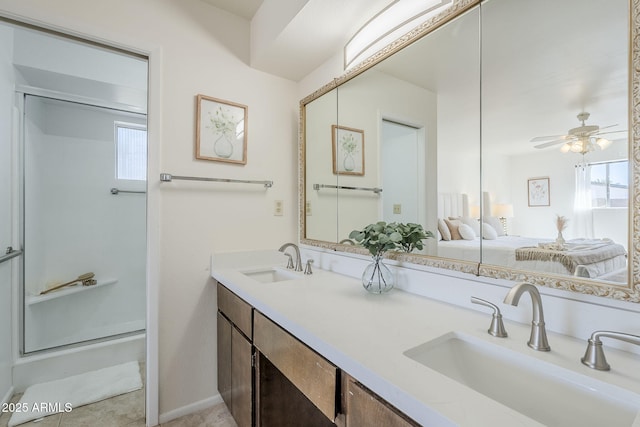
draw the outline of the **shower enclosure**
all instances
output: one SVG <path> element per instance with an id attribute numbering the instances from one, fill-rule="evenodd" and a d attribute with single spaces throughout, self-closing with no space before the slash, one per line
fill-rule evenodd
<path id="1" fill-rule="evenodd" d="M 27 353 L 145 330 L 146 204 L 146 115 L 39 96 L 25 94 L 22 99 L 23 121 L 23 246 L 24 250 L 23 329 L 23 352 Z"/>
<path id="2" fill-rule="evenodd" d="M 11 282 L 16 354 L 22 356 L 57 349 L 132 335 L 144 337 L 146 313 L 146 225 L 147 139 L 146 126 L 148 61 L 146 57 L 7 20 L 0 20 L 0 151 L 2 157 L 0 196 L 4 202 L 0 217 L 6 226 L 0 236 L 3 251 L 9 245 L 22 253 L 16 259 L 2 264 L 3 283 Z M 8 341 L 6 331 L 0 331 L 3 344 Z"/>

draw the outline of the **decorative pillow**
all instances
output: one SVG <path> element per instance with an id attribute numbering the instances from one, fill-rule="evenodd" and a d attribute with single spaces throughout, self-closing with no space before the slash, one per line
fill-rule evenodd
<path id="1" fill-rule="evenodd" d="M 442 236 L 442 240 L 449 241 L 451 240 L 451 234 L 447 225 L 443 219 L 438 219 L 438 230 Z"/>
<path id="2" fill-rule="evenodd" d="M 485 222 L 485 223 L 482 224 L 482 233 L 483 239 L 490 240 L 494 240 L 498 238 L 497 232 L 492 226 Z"/>
<path id="3" fill-rule="evenodd" d="M 483 218 L 483 222 L 487 223 L 488 224 L 493 228 L 494 228 L 497 233 L 498 236 L 503 236 L 505 235 L 503 226 L 499 218 L 490 216 Z"/>
<path id="4" fill-rule="evenodd" d="M 463 223 L 458 228 L 459 233 L 463 240 L 473 240 L 477 237 L 473 229 L 468 225 Z"/>
<path id="5" fill-rule="evenodd" d="M 471 228 L 477 237 L 481 236 L 480 235 L 480 223 L 478 219 L 470 217 L 461 217 L 460 220 Z"/>
<path id="6" fill-rule="evenodd" d="M 460 225 L 463 225 L 461 221 L 456 219 L 455 220 L 445 219 L 444 220 L 444 221 L 448 227 L 451 235 L 451 240 L 462 240 L 462 238 L 458 230 Z"/>

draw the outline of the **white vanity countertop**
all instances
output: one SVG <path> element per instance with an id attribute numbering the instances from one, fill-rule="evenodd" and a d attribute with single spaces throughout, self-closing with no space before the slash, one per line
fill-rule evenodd
<path id="1" fill-rule="evenodd" d="M 496 338 L 486 334 L 491 318 L 490 310 L 482 307 L 475 311 L 397 290 L 381 295 L 368 294 L 358 279 L 320 270 L 309 276 L 300 275 L 300 279 L 271 283 L 260 283 L 242 274 L 246 269 L 272 265 L 283 265 L 284 256 L 276 251 L 217 254 L 212 257 L 211 276 L 309 346 L 422 425 L 437 426 L 537 426 L 541 424 L 403 355 L 407 350 L 451 332 L 458 332 L 573 371 L 640 394 L 640 358 L 630 353 L 608 348 L 604 351 L 613 370 L 606 372 L 595 371 L 581 364 L 580 360 L 586 348 L 586 341 L 548 332 L 550 352 L 534 351 L 527 346 L 531 325 L 505 321 L 509 338 Z M 520 305 L 523 310 L 531 310 L 530 297 L 523 295 Z M 499 306 L 502 301 L 491 301 Z"/>

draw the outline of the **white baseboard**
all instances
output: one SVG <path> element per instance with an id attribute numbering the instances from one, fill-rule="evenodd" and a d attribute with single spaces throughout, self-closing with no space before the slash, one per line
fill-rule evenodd
<path id="1" fill-rule="evenodd" d="M 159 416 L 159 420 L 160 424 L 166 423 L 173 420 L 181 417 L 187 415 L 209 408 L 215 405 L 223 402 L 222 398 L 220 394 L 216 394 L 216 395 L 200 401 L 189 404 L 179 408 L 177 408 L 168 412 L 162 413 Z"/>
<path id="2" fill-rule="evenodd" d="M 5 395 L 0 402 L 0 404 L 2 404 L 9 403 L 14 393 L 14 386 L 10 387 Z"/>

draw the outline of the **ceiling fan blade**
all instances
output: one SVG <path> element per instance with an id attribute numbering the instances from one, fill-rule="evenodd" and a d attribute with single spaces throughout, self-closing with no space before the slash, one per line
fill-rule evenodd
<path id="1" fill-rule="evenodd" d="M 617 130 L 617 131 L 599 132 L 593 135 L 596 136 L 608 134 L 613 134 L 618 133 L 627 132 L 627 130 Z"/>
<path id="2" fill-rule="evenodd" d="M 599 131 L 605 129 L 613 127 L 618 126 L 618 124 L 615 124 L 611 125 L 603 126 L 599 127 Z"/>
<path id="3" fill-rule="evenodd" d="M 562 140 L 566 139 L 569 135 L 554 135 L 550 136 L 543 136 L 535 137 L 530 140 L 530 142 L 538 142 L 552 140 L 556 141 L 557 140 Z"/>
<path id="4" fill-rule="evenodd" d="M 568 141 L 565 139 L 556 139 L 556 140 L 540 144 L 534 146 L 534 148 L 539 149 L 541 149 L 549 147 L 560 144 L 566 143 Z"/>

